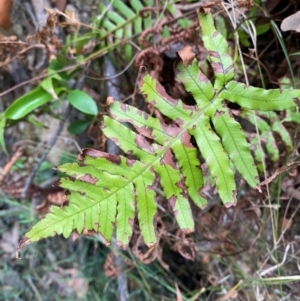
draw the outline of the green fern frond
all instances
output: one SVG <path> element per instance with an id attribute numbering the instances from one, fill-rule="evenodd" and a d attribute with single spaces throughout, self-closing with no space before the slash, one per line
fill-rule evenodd
<path id="1" fill-rule="evenodd" d="M 200 12 L 199 16 L 199 20 L 201 27 L 202 35 L 202 39 L 205 47 L 209 52 L 209 59 L 215 74 L 215 78 L 214 89 L 221 89 L 227 83 L 233 79 L 234 75 L 234 68 L 233 61 L 228 52 L 228 44 L 227 42 L 220 32 L 217 31 L 214 25 L 214 22 L 211 14 L 205 14 L 204 12 Z"/>
<path id="2" fill-rule="evenodd" d="M 249 150 L 249 144 L 247 143 L 245 135 L 240 125 L 229 113 L 229 109 L 225 109 L 222 111 L 220 110 L 213 119 L 213 123 L 216 131 L 219 136 L 222 137 L 222 141 L 224 148 L 237 169 L 250 186 L 254 187 L 257 185 L 257 181 L 258 175 L 253 158 Z"/>
<path id="3" fill-rule="evenodd" d="M 254 118 L 254 113 L 248 110 L 243 110 L 239 116 L 246 119 L 255 126 L 257 125 L 257 129 L 259 130 L 262 142 L 262 144 L 266 146 L 266 151 L 269 155 L 270 159 L 275 163 L 279 158 L 279 151 L 277 143 L 273 133 L 278 133 L 282 141 L 287 148 L 287 151 L 292 151 L 293 147 L 292 140 L 290 134 L 279 117 L 275 112 L 257 111 Z M 259 149 L 259 141 L 256 139 L 252 139 L 251 143 L 254 149 Z M 256 156 L 256 161 L 260 164 L 262 163 L 262 159 L 266 157 L 266 154 L 262 155 L 258 155 L 258 150 Z"/>
<path id="4" fill-rule="evenodd" d="M 111 9 L 102 3 L 99 7 L 99 12 L 101 16 L 101 19 L 96 21 L 96 26 L 100 27 L 106 31 L 100 37 L 100 41 L 105 39 L 110 38 L 110 43 L 113 41 L 119 41 L 119 45 L 124 43 L 124 41 L 128 41 L 127 42 L 122 50 L 125 52 L 125 56 L 127 61 L 131 59 L 133 50 L 131 45 L 128 42 L 132 38 L 136 35 L 140 34 L 144 28 L 150 28 L 152 24 L 149 24 L 149 20 L 151 22 L 150 16 L 143 19 L 140 15 L 140 10 L 145 6 L 142 2 L 138 0 L 132 2 L 130 6 L 124 3 L 124 1 L 118 0 L 112 1 Z"/>
<path id="5" fill-rule="evenodd" d="M 258 88 L 250 86 L 248 88 L 244 83 L 240 83 L 235 81 L 231 81 L 225 85 L 225 89 L 220 93 L 220 97 L 221 97 L 235 103 L 239 104 L 243 108 L 247 108 L 253 110 L 267 111 L 276 110 L 283 110 L 295 107 L 300 101 L 300 90 L 284 90 L 278 89 L 266 90 L 262 88 Z"/>
<path id="6" fill-rule="evenodd" d="M 228 54 L 228 46 L 226 41 L 215 29 L 211 15 L 200 12 L 200 22 L 204 44 L 210 54 L 210 60 L 215 73 L 214 86 L 201 71 L 197 62 L 187 48 L 175 68 L 177 79 L 181 81 L 186 89 L 195 98 L 196 106 L 188 106 L 181 100 L 170 97 L 160 83 L 148 74 L 139 80 L 139 87 L 147 102 L 174 122 L 167 124 L 131 106 L 114 102 L 108 108 L 109 115 L 103 118 L 102 132 L 112 140 L 125 152 L 126 156 L 117 156 L 91 149 L 83 150 L 78 163 L 61 165 L 58 169 L 69 177 L 60 179 L 60 186 L 68 190 L 66 197 L 68 201 L 62 208 L 53 207 L 48 215 L 27 233 L 21 243 L 20 247 L 37 240 L 57 234 L 63 234 L 66 238 L 73 230 L 81 234 L 85 229 L 100 235 L 107 244 L 111 239 L 115 225 L 117 242 L 122 246 L 126 246 L 132 234 L 133 223 L 136 215 L 145 243 L 149 245 L 156 243 L 156 216 L 158 212 L 156 202 L 157 191 L 162 190 L 172 209 L 180 228 L 187 232 L 193 231 L 194 223 L 189 198 L 200 207 L 204 207 L 207 202 L 201 193 L 204 183 L 200 155 L 207 164 L 209 172 L 214 179 L 217 190 L 225 206 L 230 206 L 236 203 L 236 185 L 234 177 L 236 169 L 252 187 L 258 184 L 258 173 L 243 131 L 239 123 L 234 119 L 226 105 L 227 101 L 238 103 L 248 115 L 250 109 L 265 111 L 280 110 L 295 107 L 300 95 L 300 90 L 268 90 L 252 87 L 247 87 L 242 83 L 233 81 L 233 69 L 232 60 Z M 273 130 L 261 116 L 258 122 L 260 131 Z M 278 124 L 275 128 L 287 142 L 286 134 Z M 123 124 L 126 122 L 132 125 L 135 131 Z M 261 156 L 257 151 L 254 155 Z M 195 140 L 195 146 L 191 141 Z"/>

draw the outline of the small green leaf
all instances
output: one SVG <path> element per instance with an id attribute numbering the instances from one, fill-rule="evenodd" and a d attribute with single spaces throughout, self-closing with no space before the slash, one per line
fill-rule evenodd
<path id="1" fill-rule="evenodd" d="M 257 36 L 261 35 L 267 32 L 271 27 L 270 23 L 264 23 L 266 24 L 261 24 L 256 26 L 256 30 Z"/>
<path id="2" fill-rule="evenodd" d="M 239 42 L 245 47 L 251 47 L 250 38 L 249 34 L 245 32 L 242 28 L 238 28 L 238 32 Z M 234 39 L 234 33 L 231 33 L 230 38 Z"/>
<path id="3" fill-rule="evenodd" d="M 47 78 L 43 80 L 40 84 L 40 88 L 41 87 L 48 92 L 51 96 L 52 94 L 53 99 L 58 99 L 58 97 L 55 92 L 54 89 L 52 79 L 52 77 L 47 77 Z"/>
<path id="4" fill-rule="evenodd" d="M 250 142 L 251 147 L 250 147 L 251 149 L 254 153 L 255 160 L 256 162 L 256 166 L 259 172 L 262 173 L 263 173 L 264 169 L 264 165 L 263 162 L 265 161 L 266 157 L 266 155 L 264 151 L 260 146 L 260 144 L 257 136 L 255 136 Z"/>
<path id="5" fill-rule="evenodd" d="M 215 14 L 215 18 L 216 28 L 218 32 L 220 32 L 225 39 L 228 39 L 228 33 L 227 26 L 225 20 L 225 19 L 221 14 L 217 14 L 216 16 Z"/>
<path id="6" fill-rule="evenodd" d="M 7 154 L 7 151 L 4 139 L 4 130 L 6 122 L 6 119 L 2 113 L 0 116 L 0 146 L 5 153 Z"/>
<path id="7" fill-rule="evenodd" d="M 260 116 L 258 114 L 251 111 L 245 110 L 243 110 L 240 115 L 242 117 L 246 119 L 255 126 L 257 125 L 259 131 L 263 132 L 267 131 L 271 131 L 271 126 Z M 254 115 L 255 113 L 255 117 Z"/>
<path id="8" fill-rule="evenodd" d="M 32 111 L 48 102 L 53 98 L 52 95 L 47 92 L 41 87 L 37 87 L 26 94 L 20 97 L 16 100 L 8 107 L 4 113 L 5 117 L 9 119 L 15 120 L 23 118 L 25 116 Z"/>
<path id="9" fill-rule="evenodd" d="M 96 104 L 94 100 L 86 93 L 80 90 L 75 89 L 77 90 L 72 90 L 68 91 L 68 99 L 72 106 L 73 106 L 78 110 L 86 114 L 95 115 L 99 114 L 98 113 L 98 109 Z"/>
<path id="10" fill-rule="evenodd" d="M 83 133 L 88 127 L 91 123 L 91 121 L 89 120 L 75 120 L 77 121 L 73 121 L 68 127 L 68 131 L 71 133 L 76 135 L 79 134 Z"/>

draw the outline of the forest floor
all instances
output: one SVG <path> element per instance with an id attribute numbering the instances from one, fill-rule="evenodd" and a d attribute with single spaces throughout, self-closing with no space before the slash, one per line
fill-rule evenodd
<path id="1" fill-rule="evenodd" d="M 77 128 L 70 131 L 70 126 L 83 119 L 83 114 L 73 110 L 65 121 L 63 117 L 69 105 L 63 100 L 60 105 L 39 108 L 29 117 L 11 121 L 3 133 L 8 155 L 0 151 L 0 300 L 14 301 L 95 300 L 195 300 L 300 300 L 300 263 L 299 258 L 300 236 L 300 177 L 298 164 L 282 173 L 261 192 L 250 188 L 238 178 L 238 204 L 229 209 L 222 205 L 209 178 L 204 189 L 210 204 L 204 211 L 193 207 L 193 214 L 196 224 L 194 233 L 186 235 L 179 230 L 169 206 L 165 206 L 162 217 L 158 221 L 160 228 L 159 244 L 150 250 L 138 238 L 140 234 L 136 226 L 133 239 L 127 251 L 121 250 L 113 244 L 107 248 L 97 236 L 82 236 L 75 240 L 57 236 L 26 246 L 17 260 L 16 253 L 20 240 L 43 215 L 48 212 L 51 205 L 63 205 L 64 190 L 52 185 L 62 176 L 52 168 L 65 162 L 74 162 L 82 148 L 91 147 L 104 151 L 107 142 L 99 127 L 100 121 L 91 122 L 81 133 Z M 0 6 L 0 114 L 19 97 L 35 88 L 45 76 L 50 62 L 57 53 L 53 43 L 46 51 L 42 41 L 30 44 L 36 46 L 24 48 L 23 43 L 27 43 L 47 19 L 46 7 L 59 10 L 60 25 L 54 29 L 56 37 L 64 42 L 79 35 L 88 35 L 91 30 L 89 24 L 98 17 L 101 0 L 7 1 L 7 6 Z M 299 32 L 289 31 L 276 35 L 275 27 L 279 30 L 282 20 L 300 9 L 296 1 L 265 1 L 253 16 L 248 11 L 238 17 L 253 20 L 257 33 L 257 56 L 253 55 L 251 37 L 244 30 L 239 32 L 244 61 L 235 60 L 238 77 L 243 78 L 243 63 L 247 70 L 250 85 L 269 88 L 278 88 L 280 79 L 286 77 L 294 80 L 294 87 L 299 88 L 300 79 L 299 64 Z M 290 148 L 276 131 L 269 130 L 262 132 L 260 137 L 266 156 L 262 170 L 261 181 L 272 175 L 280 168 L 297 161 L 300 140 L 299 123 L 292 121 L 282 123 L 294 144 Z M 152 61 L 148 57 L 147 66 L 155 74 L 172 97 L 185 99 L 188 104 L 191 98 L 174 79 L 173 65 L 176 58 L 176 46 L 180 48 L 185 44 L 179 40 L 169 49 L 162 51 Z M 85 67 L 91 71 L 84 81 L 81 89 L 93 98 L 100 108 L 104 109 L 109 90 L 102 66 L 103 58 L 101 57 Z M 136 88 L 138 69 L 134 64 L 121 63 L 117 71 L 121 73 L 119 81 L 107 80 L 117 86 L 119 95 L 125 100 L 135 95 L 134 103 L 142 109 L 146 107 Z M 234 32 L 224 10 L 218 20 L 226 33 L 234 56 Z M 182 11 L 189 4 L 195 15 L 201 1 L 174 1 Z M 266 146 L 271 134 L 279 155 L 277 160 L 273 160 L 274 151 Z M 254 135 L 253 125 L 243 120 L 242 126 Z M 71 60 L 76 50 L 69 47 L 64 53 Z M 84 51 L 94 47 L 95 40 L 92 35 Z M 261 117 L 268 125 L 272 126 L 272 118 Z M 277 117 L 282 121 L 285 117 L 284 112 L 278 112 Z M 199 38 L 188 41 L 198 47 Z M 157 6 L 164 7 L 164 1 L 154 1 Z M 11 17 L 7 18 L 7 8 L 11 11 Z M 123 283 L 126 290 L 118 291 Z M 98 116 L 105 114 L 103 109 Z M 236 112 L 240 108 L 232 107 Z"/>

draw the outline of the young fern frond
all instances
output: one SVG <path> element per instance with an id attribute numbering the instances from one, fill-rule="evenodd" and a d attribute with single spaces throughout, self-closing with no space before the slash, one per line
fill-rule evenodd
<path id="1" fill-rule="evenodd" d="M 255 126 L 257 123 L 257 127 L 260 133 L 261 140 L 265 146 L 265 150 L 269 154 L 269 158 L 275 163 L 279 158 L 279 154 L 278 143 L 274 137 L 274 133 L 277 133 L 280 137 L 283 143 L 287 147 L 287 151 L 290 152 L 293 150 L 293 145 L 292 140 L 290 134 L 279 117 L 276 113 L 271 111 L 267 112 L 263 111 L 256 111 L 255 119 L 253 113 L 245 108 L 239 116 L 247 120 Z M 255 158 L 258 165 L 258 170 L 262 173 L 262 163 L 266 157 L 266 153 L 260 154 L 264 149 L 260 149 L 259 142 L 256 137 L 249 142 L 255 150 Z M 291 110 L 287 110 L 287 114 L 288 112 Z"/>
<path id="2" fill-rule="evenodd" d="M 101 17 L 100 19 L 95 21 L 96 26 L 100 27 L 105 30 L 100 37 L 100 41 L 103 40 L 110 40 L 103 43 L 109 43 L 120 42 L 116 44 L 120 46 L 120 45 L 125 44 L 121 47 L 118 47 L 118 51 L 122 50 L 125 54 L 125 57 L 127 61 L 131 60 L 133 51 L 132 46 L 129 42 L 134 36 L 141 34 L 144 28 L 152 28 L 152 22 L 151 15 L 145 16 L 143 17 L 140 13 L 141 9 L 147 7 L 151 7 L 155 4 L 153 0 L 147 0 L 143 2 L 139 0 L 132 1 L 129 5 L 120 0 L 113 0 L 110 7 L 102 3 L 99 7 L 99 10 Z"/>
<path id="3" fill-rule="evenodd" d="M 259 182 L 257 169 L 244 133 L 240 125 L 232 116 L 226 102 L 238 103 L 242 108 L 268 111 L 294 108 L 300 97 L 300 90 L 267 90 L 247 86 L 233 80 L 233 62 L 229 55 L 227 42 L 216 30 L 210 13 L 201 12 L 199 18 L 204 44 L 209 52 L 209 58 L 216 76 L 215 82 L 211 83 L 201 71 L 197 61 L 188 47 L 179 53 L 179 61 L 175 68 L 175 73 L 186 89 L 195 98 L 196 106 L 185 105 L 181 100 L 170 97 L 160 83 L 148 74 L 139 80 L 139 87 L 147 102 L 151 104 L 164 115 L 174 121 L 169 125 L 129 105 L 116 102 L 111 103 L 108 109 L 109 115 L 104 117 L 102 132 L 117 144 L 127 154 L 132 157 L 111 155 L 107 153 L 91 149 L 82 150 L 78 163 L 68 163 L 57 168 L 68 176 L 61 179 L 59 185 L 68 190 L 66 197 L 69 203 L 61 208 L 52 207 L 51 212 L 27 233 L 19 246 L 57 234 L 63 234 L 66 238 L 75 230 L 79 235 L 85 230 L 101 235 L 106 243 L 110 243 L 115 225 L 117 242 L 122 246 L 126 246 L 132 234 L 133 223 L 136 215 L 138 220 L 142 235 L 146 244 L 151 245 L 156 244 L 156 217 L 158 213 L 156 203 L 156 191 L 161 187 L 173 211 L 180 228 L 187 232 L 193 231 L 194 223 L 189 198 L 198 206 L 203 208 L 207 202 L 201 193 L 204 183 L 198 151 L 207 164 L 210 173 L 215 181 L 217 190 L 223 203 L 228 207 L 236 203 L 236 186 L 234 178 L 235 168 L 251 187 L 255 187 Z M 135 131 L 124 125 L 124 121 L 134 127 Z M 193 135 L 196 145 L 190 143 Z"/>

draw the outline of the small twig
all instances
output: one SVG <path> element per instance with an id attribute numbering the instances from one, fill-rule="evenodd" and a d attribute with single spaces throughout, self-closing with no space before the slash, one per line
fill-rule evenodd
<path id="1" fill-rule="evenodd" d="M 131 66 L 133 64 L 139 53 L 137 52 L 133 57 L 131 61 L 126 65 L 126 67 L 121 70 L 121 71 L 110 76 L 97 77 L 91 76 L 86 76 L 87 78 L 95 80 L 104 81 L 111 80 L 117 77 L 118 77 L 126 72 Z"/>
<path id="2" fill-rule="evenodd" d="M 34 82 L 45 78 L 54 75 L 58 74 L 61 72 L 72 70 L 74 70 L 79 67 L 86 64 L 86 62 L 82 62 L 84 63 L 77 63 L 71 66 L 67 66 L 65 67 L 50 73 L 45 73 L 30 79 L 31 80 L 24 81 L 8 89 L 1 93 L 0 92 L 0 97 L 2 97 L 7 94 L 23 86 Z"/>
<path id="3" fill-rule="evenodd" d="M 262 277 L 276 270 L 284 264 L 286 260 L 288 252 L 290 248 L 290 244 L 289 243 L 286 247 L 284 255 L 282 261 L 276 265 L 269 268 L 259 273 L 259 276 Z"/>
<path id="4" fill-rule="evenodd" d="M 19 148 L 13 155 L 9 161 L 6 164 L 3 168 L 4 169 L 0 169 L 0 183 L 2 182 L 4 178 L 11 169 L 15 162 L 19 159 L 22 154 L 22 148 Z"/>

